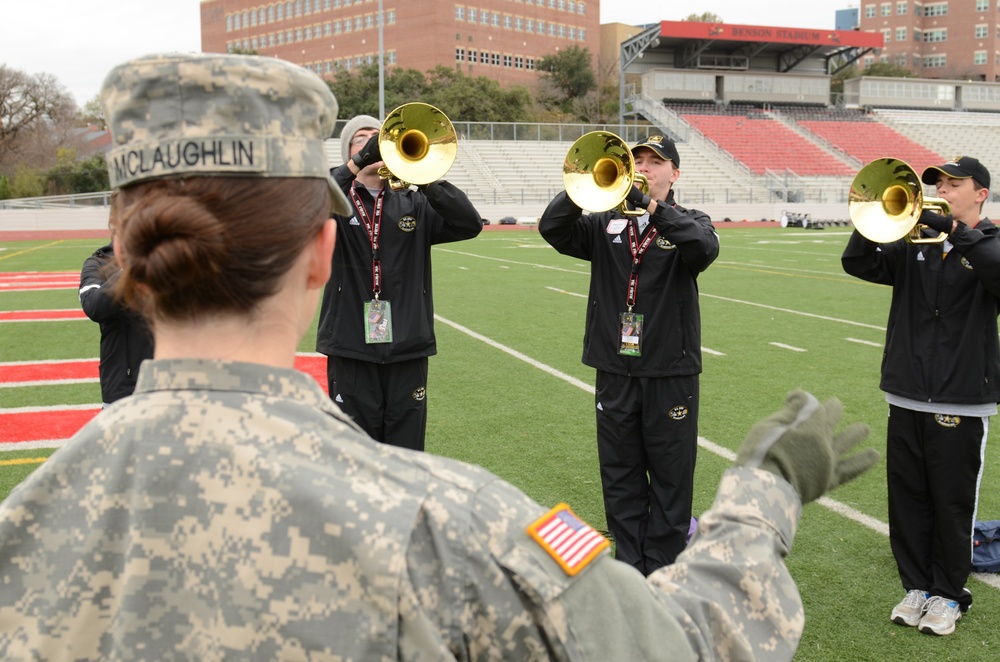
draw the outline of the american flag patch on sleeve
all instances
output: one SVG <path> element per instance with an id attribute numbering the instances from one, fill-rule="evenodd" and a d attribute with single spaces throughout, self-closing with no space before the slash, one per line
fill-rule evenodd
<path id="1" fill-rule="evenodd" d="M 565 503 L 561 503 L 530 525 L 526 530 L 559 564 L 568 575 L 575 575 L 611 543 L 601 534 L 576 516 Z"/>

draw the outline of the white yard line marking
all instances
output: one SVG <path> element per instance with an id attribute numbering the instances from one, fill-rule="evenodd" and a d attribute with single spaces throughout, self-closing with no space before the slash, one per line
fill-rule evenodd
<path id="1" fill-rule="evenodd" d="M 808 350 L 778 342 L 769 342 L 768 344 L 779 348 L 786 349 L 791 351 L 800 352 L 807 352 Z"/>
<path id="2" fill-rule="evenodd" d="M 844 339 L 847 340 L 846 341 L 873 347 L 881 348 L 883 345 L 880 343 L 848 337 Z"/>

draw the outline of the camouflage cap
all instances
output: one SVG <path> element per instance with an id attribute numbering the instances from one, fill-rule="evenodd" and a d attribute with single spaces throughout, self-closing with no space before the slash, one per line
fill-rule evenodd
<path id="1" fill-rule="evenodd" d="M 111 186 L 116 188 L 159 178 L 223 175 L 257 177 L 293 177 L 326 179 L 330 184 L 334 213 L 349 214 L 350 204 L 331 177 L 323 141 L 332 135 L 338 112 L 338 102 L 328 86 L 311 71 L 283 60 L 268 57 L 224 54 L 156 54 L 133 59 L 114 67 L 104 81 L 100 97 L 113 142 L 107 158 Z"/>

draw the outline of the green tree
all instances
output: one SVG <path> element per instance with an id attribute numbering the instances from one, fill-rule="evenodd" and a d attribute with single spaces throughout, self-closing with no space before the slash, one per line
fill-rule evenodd
<path id="1" fill-rule="evenodd" d="M 93 125 L 102 129 L 106 128 L 106 122 L 103 109 L 100 100 L 100 95 L 98 94 L 86 102 L 79 115 L 80 122 L 86 125 Z"/>
<path id="2" fill-rule="evenodd" d="M 584 97 L 590 91 L 596 89 L 596 77 L 592 66 L 591 55 L 588 49 L 573 45 L 554 54 L 545 56 L 538 61 L 538 70 L 542 72 L 542 79 L 551 84 L 550 90 L 556 92 L 553 100 L 562 110 L 567 112 L 571 110 L 573 100 Z M 550 105 L 550 100 L 540 99 L 543 105 Z M 544 85 L 539 88 L 544 90 Z"/>
<path id="3" fill-rule="evenodd" d="M 530 95 L 526 88 L 519 86 L 501 87 L 497 81 L 483 76 L 471 77 L 451 68 L 441 65 L 428 73 L 428 90 L 423 100 L 439 108 L 453 121 L 483 122 L 524 121 L 528 120 L 528 108 L 530 104 Z"/>
<path id="4" fill-rule="evenodd" d="M 11 199 L 13 195 L 10 181 L 6 175 L 0 174 L 0 200 Z"/>
<path id="5" fill-rule="evenodd" d="M 379 77 L 377 64 L 363 66 L 355 70 L 340 69 L 328 84 L 338 101 L 340 118 L 347 119 L 363 114 L 367 114 L 377 118 L 379 111 L 378 83 Z"/>
<path id="6" fill-rule="evenodd" d="M 22 164 L 19 164 L 14 167 L 14 175 L 11 184 L 11 198 L 18 198 L 41 197 L 45 192 L 45 177 L 37 171 Z"/>
<path id="7" fill-rule="evenodd" d="M 712 12 L 707 12 L 707 11 L 700 14 L 693 13 L 682 19 L 683 21 L 694 22 L 719 23 L 724 23 L 722 17 Z"/>
<path id="8" fill-rule="evenodd" d="M 60 163 L 47 172 L 45 178 L 45 188 L 48 195 L 60 195 L 106 191 L 110 189 L 109 177 L 105 160 L 103 155 L 98 154 L 83 160 L 76 160 L 75 150 L 60 150 Z"/>

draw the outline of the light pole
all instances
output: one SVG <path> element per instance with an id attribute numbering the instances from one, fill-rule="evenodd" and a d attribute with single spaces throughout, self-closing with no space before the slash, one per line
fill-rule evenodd
<path id="1" fill-rule="evenodd" d="M 378 13 L 377 17 L 378 25 L 378 31 L 379 51 L 378 55 L 379 71 L 379 121 L 383 120 L 385 116 L 384 81 L 384 59 L 383 26 L 384 20 L 382 0 L 378 0 Z"/>

